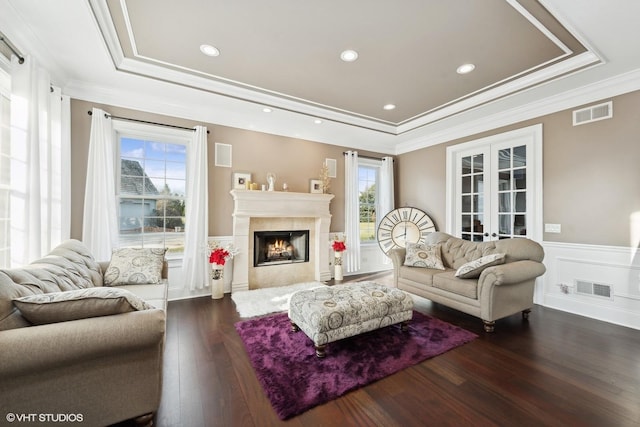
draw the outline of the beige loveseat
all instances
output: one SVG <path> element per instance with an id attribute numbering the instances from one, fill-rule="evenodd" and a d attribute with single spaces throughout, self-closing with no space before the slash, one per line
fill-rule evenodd
<path id="1" fill-rule="evenodd" d="M 546 269 L 542 262 L 544 255 L 543 248 L 536 242 L 523 238 L 506 239 L 488 242 L 472 242 L 454 237 L 443 232 L 435 232 L 427 235 L 425 246 L 437 245 L 444 269 L 425 268 L 405 265 L 406 249 L 395 249 L 390 252 L 394 267 L 394 282 L 398 288 L 480 318 L 484 323 L 485 332 L 493 332 L 495 320 L 520 312 L 527 318 L 533 303 L 535 279 L 545 273 Z M 456 272 L 464 265 L 474 267 L 470 263 L 486 256 L 501 257 L 494 254 L 505 254 L 503 261 L 493 260 L 492 264 L 497 264 L 473 270 L 479 275 L 474 278 L 464 278 L 456 277 Z"/>
<path id="2" fill-rule="evenodd" d="M 104 426 L 134 418 L 141 424 L 149 424 L 160 403 L 167 296 L 167 279 L 156 284 L 103 287 L 104 272 L 109 263 L 97 263 L 85 246 L 77 240 L 68 240 L 41 259 L 21 268 L 0 270 L 0 424 L 13 415 L 18 425 L 71 425 Z M 69 290 L 74 295 L 86 293 L 115 294 L 115 298 L 80 298 L 71 302 L 75 306 L 55 306 L 53 313 L 40 311 L 37 305 L 34 313 L 27 314 L 27 307 L 20 311 L 16 299 L 27 296 L 55 301 L 61 295 L 69 295 Z M 45 319 L 61 315 L 81 317 L 76 320 Z M 92 317 L 97 310 L 118 312 Z M 46 317 L 32 324 L 33 315 Z M 166 278 L 166 262 L 161 276 Z"/>

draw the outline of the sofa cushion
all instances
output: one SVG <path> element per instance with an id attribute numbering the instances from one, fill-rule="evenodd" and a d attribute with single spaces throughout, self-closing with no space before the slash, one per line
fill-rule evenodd
<path id="1" fill-rule="evenodd" d="M 0 331 L 27 326 L 28 322 L 23 318 L 12 302 L 13 299 L 25 296 L 102 286 L 102 274 L 100 266 L 83 243 L 77 240 L 71 239 L 60 244 L 44 257 L 26 266 L 9 269 L 0 269 Z"/>
<path id="2" fill-rule="evenodd" d="M 478 278 L 483 270 L 491 266 L 503 264 L 505 260 L 505 254 L 501 253 L 497 253 L 495 254 L 487 255 L 473 261 L 468 262 L 462 265 L 456 272 L 455 276 L 463 279 Z"/>
<path id="3" fill-rule="evenodd" d="M 440 244 L 429 245 L 421 243 L 408 243 L 406 249 L 406 254 L 404 264 L 406 266 L 428 268 L 433 269 L 444 270 L 445 268 L 442 262 Z"/>
<path id="4" fill-rule="evenodd" d="M 37 325 L 124 313 L 128 312 L 155 308 L 125 289 L 101 287 L 94 287 L 85 289 L 28 296 L 16 299 L 12 302 L 20 311 L 23 317 L 33 324 Z"/>
<path id="5" fill-rule="evenodd" d="M 162 273 L 162 269 L 166 248 L 122 248 L 113 251 L 111 261 L 104 275 L 104 282 L 105 286 L 110 286 L 132 284 L 156 284 L 160 282 Z"/>
<path id="6" fill-rule="evenodd" d="M 477 287 L 478 281 L 475 279 L 462 279 L 455 277 L 455 270 L 450 270 L 433 276 L 433 286 L 440 289 L 463 296 L 474 299 L 477 299 Z"/>

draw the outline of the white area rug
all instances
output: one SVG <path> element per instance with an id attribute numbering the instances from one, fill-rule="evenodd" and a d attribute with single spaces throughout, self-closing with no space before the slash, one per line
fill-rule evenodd
<path id="1" fill-rule="evenodd" d="M 296 291 L 310 289 L 326 285 L 321 282 L 306 282 L 280 287 L 266 288 L 253 290 L 233 292 L 231 297 L 235 304 L 240 317 L 246 318 L 260 316 L 272 313 L 286 311 L 288 310 L 291 295 Z"/>

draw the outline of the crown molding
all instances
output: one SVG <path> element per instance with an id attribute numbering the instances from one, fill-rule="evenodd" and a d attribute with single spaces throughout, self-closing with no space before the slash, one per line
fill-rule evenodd
<path id="1" fill-rule="evenodd" d="M 635 91 L 640 89 L 640 69 L 573 89 L 521 106 L 499 112 L 444 129 L 438 132 L 432 132 L 426 137 L 421 136 L 397 144 L 395 154 L 399 155 L 435 145 L 509 125 L 586 104 L 606 98 L 616 96 Z"/>

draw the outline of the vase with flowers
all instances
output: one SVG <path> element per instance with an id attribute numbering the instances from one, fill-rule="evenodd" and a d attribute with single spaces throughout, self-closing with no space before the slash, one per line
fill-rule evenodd
<path id="1" fill-rule="evenodd" d="M 210 282 L 212 291 L 211 295 L 213 299 L 219 299 L 224 297 L 224 283 L 223 279 L 224 268 L 226 261 L 235 255 L 235 251 L 230 246 L 226 248 L 221 247 L 218 243 L 209 244 L 209 262 L 211 267 L 210 272 Z"/>
<path id="2" fill-rule="evenodd" d="M 334 252 L 334 278 L 337 283 L 343 280 L 343 276 L 342 257 L 343 253 L 346 249 L 345 238 L 340 239 L 336 236 L 332 244 L 332 248 Z"/>

